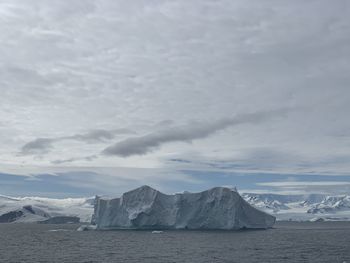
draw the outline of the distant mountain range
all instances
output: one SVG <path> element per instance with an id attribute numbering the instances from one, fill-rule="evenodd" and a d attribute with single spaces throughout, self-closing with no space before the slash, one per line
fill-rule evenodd
<path id="1" fill-rule="evenodd" d="M 257 208 L 274 215 L 279 220 L 296 220 L 300 221 L 309 220 L 316 220 L 319 218 L 326 220 L 350 220 L 350 195 L 331 196 L 320 194 L 298 195 L 259 194 L 248 193 L 243 193 L 242 196 L 246 201 Z"/>
<path id="2" fill-rule="evenodd" d="M 59 223 L 76 222 L 79 220 L 83 222 L 90 222 L 93 211 L 94 198 L 75 198 L 57 199 L 37 197 L 12 197 L 0 195 L 0 223 L 7 223 L 14 222 L 19 223 L 44 222 L 54 222 Z"/>
<path id="3" fill-rule="evenodd" d="M 294 195 L 264 194 L 246 193 L 240 194 L 248 203 L 265 212 L 272 214 L 279 220 L 307 221 L 324 220 L 350 220 L 350 195 L 331 196 L 322 194 Z M 57 199 L 37 197 L 12 197 L 0 195 L 0 223 L 13 222 L 21 222 L 25 223 L 34 222 L 54 222 L 58 223 L 62 220 L 62 223 L 71 222 L 77 222 L 77 217 L 82 222 L 90 222 L 93 212 L 94 202 L 94 198 L 73 198 Z"/>

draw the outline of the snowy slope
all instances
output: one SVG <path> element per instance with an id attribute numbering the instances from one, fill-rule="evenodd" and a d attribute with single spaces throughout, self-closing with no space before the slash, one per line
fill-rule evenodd
<path id="1" fill-rule="evenodd" d="M 309 209 L 308 209 L 307 213 L 315 215 L 317 215 L 317 217 L 320 217 L 332 220 L 350 220 L 350 196 L 346 195 L 341 195 L 343 196 L 328 196 L 323 199 L 320 203 L 313 206 Z"/>
<path id="2" fill-rule="evenodd" d="M 94 221 L 98 229 L 125 228 L 130 229 L 229 229 L 252 228 L 271 228 L 275 221 L 274 217 L 256 209 L 250 205 L 235 191 L 231 189 L 222 187 L 218 187 L 198 193 L 188 193 L 169 195 L 164 194 L 148 186 L 144 186 L 123 194 L 120 198 L 110 199 L 106 199 L 96 198 L 93 222 Z"/>
<path id="3" fill-rule="evenodd" d="M 318 218 L 322 218 L 326 220 L 350 220 L 350 196 L 345 195 L 341 196 L 329 196 L 320 194 L 300 195 L 289 195 L 263 194 L 245 193 L 241 196 L 252 205 L 261 210 L 273 214 L 279 220 L 314 220 Z"/>
<path id="4" fill-rule="evenodd" d="M 0 196 L 0 223 L 9 222 L 33 222 L 42 221 L 57 216 L 75 216 L 79 217 L 81 221 L 86 222 L 90 221 L 93 210 L 93 199 L 89 198 L 76 198 L 56 199 L 37 197 L 16 197 Z"/>

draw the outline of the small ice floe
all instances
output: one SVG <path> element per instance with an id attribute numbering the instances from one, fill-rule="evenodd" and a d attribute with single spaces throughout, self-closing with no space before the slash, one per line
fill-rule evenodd
<path id="1" fill-rule="evenodd" d="M 70 231 L 67 229 L 52 229 L 47 231 L 51 232 L 61 232 Z"/>
<path id="2" fill-rule="evenodd" d="M 156 230 L 151 232 L 153 234 L 160 234 L 164 232 L 162 231 Z"/>
<path id="3" fill-rule="evenodd" d="M 82 225 L 76 230 L 79 231 L 87 231 L 96 230 L 96 225 Z"/>
<path id="4" fill-rule="evenodd" d="M 320 218 L 316 217 L 317 218 L 313 218 L 308 221 L 312 222 L 323 222 L 326 220 L 324 218 Z"/>

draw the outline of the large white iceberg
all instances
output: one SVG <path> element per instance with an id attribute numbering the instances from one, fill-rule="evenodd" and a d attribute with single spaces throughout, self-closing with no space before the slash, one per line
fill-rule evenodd
<path id="1" fill-rule="evenodd" d="M 148 186 L 143 186 L 123 194 L 120 198 L 110 199 L 104 199 L 96 197 L 92 223 L 96 225 L 97 229 L 118 229 L 122 228 L 127 229 L 227 229 L 225 230 L 248 228 L 263 229 L 272 227 L 276 218 L 253 207 L 249 204 L 239 195 L 237 191 L 229 188 L 218 187 L 198 193 L 186 193 L 170 195 L 164 194 Z"/>

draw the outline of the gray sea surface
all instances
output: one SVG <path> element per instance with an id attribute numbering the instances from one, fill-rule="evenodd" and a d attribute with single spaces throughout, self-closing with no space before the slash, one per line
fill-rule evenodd
<path id="1" fill-rule="evenodd" d="M 350 222 L 278 222 L 273 229 L 266 230 L 228 231 L 165 231 L 161 233 L 152 233 L 152 231 L 130 231 L 126 230 L 114 231 L 91 231 L 81 232 L 75 231 L 80 225 L 52 225 L 30 224 L 0 224 L 0 262 L 10 263 L 15 262 L 105 262 L 192 262 L 244 262 L 305 262 L 350 263 Z"/>

